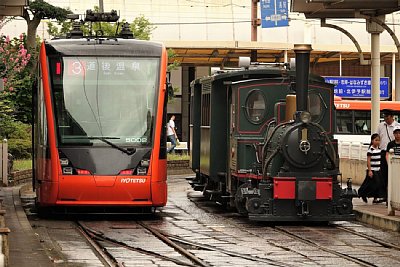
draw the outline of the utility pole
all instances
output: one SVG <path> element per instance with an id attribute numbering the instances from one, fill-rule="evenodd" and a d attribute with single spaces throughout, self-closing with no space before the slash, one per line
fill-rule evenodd
<path id="1" fill-rule="evenodd" d="M 257 18 L 257 8 L 259 0 L 251 0 L 251 41 L 257 41 L 257 27 L 261 25 L 261 23 L 260 19 Z M 251 50 L 251 62 L 256 62 L 257 60 L 257 50 Z"/>
<path id="2" fill-rule="evenodd" d="M 104 9 L 103 0 L 99 0 L 99 12 L 102 13 L 104 12 Z"/>

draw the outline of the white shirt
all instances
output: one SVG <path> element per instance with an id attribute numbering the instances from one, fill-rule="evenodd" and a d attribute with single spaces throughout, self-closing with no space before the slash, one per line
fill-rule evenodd
<path id="1" fill-rule="evenodd" d="M 168 123 L 167 136 L 174 135 L 175 135 L 175 134 L 173 130 L 175 127 L 175 125 L 174 120 L 171 119 Z"/>
<path id="2" fill-rule="evenodd" d="M 389 125 L 385 122 L 381 122 L 378 126 L 377 134 L 378 133 L 380 137 L 380 147 L 382 150 L 386 150 L 387 146 L 390 141 L 394 140 L 393 130 L 395 126 L 400 126 L 400 123 L 396 122 L 398 121 L 392 121 L 394 122 L 390 125 Z"/>

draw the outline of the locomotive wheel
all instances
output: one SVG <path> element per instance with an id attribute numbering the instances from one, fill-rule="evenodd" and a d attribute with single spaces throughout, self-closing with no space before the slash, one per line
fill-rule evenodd
<path id="1" fill-rule="evenodd" d="M 343 215 L 346 214 L 351 214 L 351 213 L 353 210 L 353 205 L 351 200 L 346 198 L 343 198 L 338 201 L 337 209 L 339 214 Z"/>
<path id="2" fill-rule="evenodd" d="M 247 209 L 246 208 L 246 198 L 242 196 L 241 188 L 243 188 L 247 187 L 247 184 L 242 184 L 238 189 L 236 192 L 235 196 L 235 200 L 234 200 L 236 208 L 239 214 L 243 215 L 247 215 L 248 213 Z"/>
<path id="3" fill-rule="evenodd" d="M 262 210 L 261 203 L 262 205 L 260 198 L 255 197 L 250 199 L 246 202 L 246 207 L 250 214 L 251 213 L 258 214 L 262 214 L 263 212 L 263 208 Z"/>

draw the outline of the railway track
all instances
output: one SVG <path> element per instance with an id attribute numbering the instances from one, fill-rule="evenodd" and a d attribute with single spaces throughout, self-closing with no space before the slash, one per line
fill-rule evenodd
<path id="1" fill-rule="evenodd" d="M 332 225 L 336 228 L 355 235 L 362 237 L 380 245 L 386 248 L 394 249 L 400 251 L 400 245 L 395 244 L 391 242 L 386 241 L 382 239 L 369 235 L 353 230 L 353 229 L 337 225 Z"/>
<path id="2" fill-rule="evenodd" d="M 308 238 L 303 237 L 288 230 L 283 227 L 279 227 L 275 226 L 274 230 L 278 232 L 288 236 L 315 248 L 321 251 L 328 252 L 326 253 L 332 254 L 349 261 L 360 265 L 361 266 L 373 267 L 378 265 L 376 265 L 368 262 L 362 259 L 360 259 L 354 256 L 351 256 L 347 254 L 340 252 L 336 251 L 325 246 L 321 245 L 314 241 Z"/>
<path id="3" fill-rule="evenodd" d="M 182 255 L 187 258 L 190 262 L 179 260 L 153 251 L 130 245 L 120 240 L 114 238 L 108 237 L 103 233 L 95 230 L 89 227 L 83 222 L 76 222 L 78 228 L 82 231 L 83 235 L 97 252 L 98 255 L 110 266 L 125 266 L 123 261 L 114 256 L 111 251 L 110 247 L 105 246 L 104 243 L 115 247 L 122 248 L 128 251 L 132 251 L 149 256 L 150 258 L 154 258 L 165 261 L 172 262 L 178 265 L 183 266 L 189 266 L 196 267 L 194 266 L 208 267 L 209 265 L 205 263 L 200 259 L 196 257 L 184 248 L 178 245 L 154 229 L 153 228 L 150 232 L 163 242 L 172 247 Z M 137 223 L 145 229 L 150 230 L 142 223 Z"/>
<path id="4" fill-rule="evenodd" d="M 166 261 L 169 261 L 181 266 L 199 266 L 203 267 L 218 266 L 218 263 L 209 262 L 210 260 L 206 262 L 199 257 L 195 256 L 196 253 L 200 251 L 202 255 L 206 255 L 208 251 L 211 254 L 219 253 L 231 257 L 248 261 L 249 265 L 253 264 L 283 267 L 290 267 L 294 266 L 284 262 L 240 253 L 223 249 L 213 246 L 191 241 L 159 231 L 143 222 L 137 222 L 135 223 L 149 232 L 160 240 L 165 244 L 172 248 L 191 262 L 186 262 L 179 260 L 148 250 L 130 245 L 117 239 L 108 237 L 103 233 L 95 230 L 87 226 L 82 222 L 77 222 L 78 225 L 90 240 L 87 240 L 91 243 L 95 243 L 94 247 L 96 251 L 100 248 L 102 253 L 97 253 L 102 257 L 111 258 L 104 260 L 115 264 L 110 266 L 125 266 L 123 262 L 119 261 L 108 252 L 106 246 L 100 244 L 105 242 L 114 246 L 125 248 L 126 250 L 133 251 L 143 254 Z"/>
<path id="5" fill-rule="evenodd" d="M 226 212 L 215 212 L 216 207 L 211 207 L 204 203 L 195 203 L 197 207 L 213 210 L 209 211 L 216 216 L 222 217 L 243 231 L 254 237 L 263 237 L 267 243 L 299 254 L 309 259 L 318 265 L 323 265 L 318 261 L 318 257 L 309 252 L 314 248 L 314 251 L 319 251 L 334 261 L 336 259 L 344 264 L 354 264 L 360 266 L 398 266 L 400 263 L 400 254 L 396 252 L 400 250 L 400 246 L 395 238 L 389 238 L 385 234 L 385 239 L 393 241 L 389 242 L 379 237 L 384 231 L 378 230 L 357 224 L 344 223 L 344 227 L 340 223 L 321 226 L 312 225 L 304 226 L 292 225 L 288 223 L 279 226 L 267 224 L 249 222 L 247 218 L 234 216 Z M 274 239 L 269 238 L 274 232 L 280 235 L 284 235 L 289 239 L 288 243 L 296 243 L 303 244 L 304 250 L 293 248 L 288 244 L 284 244 Z M 338 245 L 335 243 L 342 243 Z M 340 238 L 340 240 L 334 240 Z"/>

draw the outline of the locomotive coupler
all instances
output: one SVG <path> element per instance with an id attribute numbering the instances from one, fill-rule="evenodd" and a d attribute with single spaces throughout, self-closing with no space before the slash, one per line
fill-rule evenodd
<path id="1" fill-rule="evenodd" d="M 301 213 L 300 215 L 304 217 L 308 216 L 309 214 L 308 203 L 304 201 L 301 201 Z"/>
<path id="2" fill-rule="evenodd" d="M 348 178 L 347 181 L 347 188 L 343 189 L 342 188 L 342 192 L 341 197 L 343 198 L 347 198 L 351 199 L 355 197 L 358 197 L 357 191 L 356 190 L 352 188 L 352 178 Z"/>

